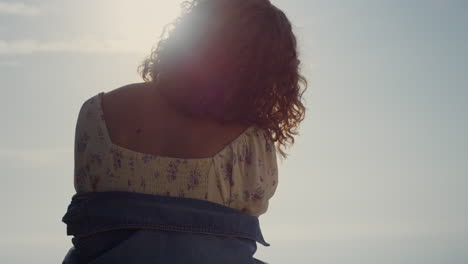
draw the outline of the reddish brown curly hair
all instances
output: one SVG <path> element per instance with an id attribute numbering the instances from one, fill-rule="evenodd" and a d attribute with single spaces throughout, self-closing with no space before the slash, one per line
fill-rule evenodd
<path id="1" fill-rule="evenodd" d="M 220 123 L 243 123 L 254 124 L 268 132 L 270 139 L 275 142 L 277 151 L 285 158 L 286 154 L 283 149 L 288 143 L 294 145 L 294 135 L 298 135 L 298 126 L 305 116 L 305 107 L 302 102 L 303 94 L 307 88 L 307 81 L 300 73 L 296 38 L 290 22 L 284 13 L 267 0 L 194 0 L 182 2 L 182 14 L 171 24 L 166 26 L 158 44 L 152 51 L 150 56 L 139 66 L 139 71 L 144 80 L 161 86 L 182 85 L 190 88 L 189 93 L 183 95 L 186 101 L 179 107 L 188 114 L 209 117 Z"/>

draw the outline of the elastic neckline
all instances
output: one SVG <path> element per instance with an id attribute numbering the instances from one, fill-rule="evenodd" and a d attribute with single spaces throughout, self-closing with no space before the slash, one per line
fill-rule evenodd
<path id="1" fill-rule="evenodd" d="M 103 130 L 107 143 L 112 147 L 131 154 L 136 155 L 148 156 L 157 159 L 169 159 L 191 161 L 195 161 L 210 160 L 215 158 L 220 155 L 240 140 L 243 136 L 247 134 L 248 131 L 254 128 L 254 126 L 249 126 L 233 140 L 227 144 L 219 151 L 215 154 L 209 157 L 197 158 L 187 158 L 173 157 L 160 155 L 156 155 L 137 151 L 115 144 L 112 140 L 109 133 L 102 105 L 102 98 L 105 92 L 100 92 L 97 96 L 98 100 L 97 105 L 98 110 L 101 117 L 100 119 L 101 121 Z"/>

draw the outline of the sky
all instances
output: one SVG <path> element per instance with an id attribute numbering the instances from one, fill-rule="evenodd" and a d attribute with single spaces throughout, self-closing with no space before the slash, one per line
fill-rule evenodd
<path id="1" fill-rule="evenodd" d="M 419 1 L 385 0 L 328 1 L 322 0 L 272 0 L 292 21 L 298 39 L 303 73 L 310 83 L 305 97 L 307 112 L 295 145 L 290 149 L 288 158 L 279 162 L 279 181 L 276 194 L 271 200 L 267 214 L 260 216 L 262 231 L 270 247 L 259 246 L 255 257 L 270 263 L 294 263 L 340 264 L 395 263 L 399 264 L 432 263 L 449 264 L 468 263 L 468 120 L 468 33 L 468 2 L 460 0 Z M 102 91 L 107 92 L 126 84 L 141 81 L 135 69 L 157 42 L 163 27 L 178 15 L 178 1 L 147 0 L 15 1 L 0 0 L 0 115 L 3 122 L 0 137 L 0 167 L 3 173 L 0 189 L 0 207 L 3 211 L 0 223 L 0 263 L 59 263 L 72 243 L 61 220 L 73 193 L 73 154 L 74 132 L 78 111 L 84 100 Z"/>

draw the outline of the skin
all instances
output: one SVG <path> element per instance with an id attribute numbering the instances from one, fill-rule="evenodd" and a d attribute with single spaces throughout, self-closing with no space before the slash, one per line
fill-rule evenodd
<path id="1" fill-rule="evenodd" d="M 167 102 L 170 97 L 177 98 L 177 89 L 163 89 L 147 83 L 135 83 L 118 88 L 104 94 L 102 102 L 102 107 L 106 124 L 111 140 L 115 144 L 135 151 L 159 156 L 183 158 L 205 158 L 214 156 L 233 140 L 239 136 L 250 125 L 244 124 L 231 124 L 223 126 L 207 119 L 188 117 L 179 112 Z"/>

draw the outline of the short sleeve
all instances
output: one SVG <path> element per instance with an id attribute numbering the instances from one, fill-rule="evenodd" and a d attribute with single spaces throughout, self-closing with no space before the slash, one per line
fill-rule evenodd
<path id="1" fill-rule="evenodd" d="M 82 105 L 79 111 L 78 116 L 76 123 L 75 130 L 74 153 L 74 186 L 76 191 L 83 188 L 86 184 L 87 177 L 85 163 L 84 164 L 85 158 L 86 149 L 90 141 L 89 131 L 86 126 L 86 121 L 87 105 L 89 102 L 87 99 Z"/>
<path id="2" fill-rule="evenodd" d="M 82 105 L 79 111 L 75 127 L 74 148 L 74 187 L 77 192 L 84 192 L 91 191 L 98 182 L 99 180 L 96 171 L 101 170 L 100 167 L 104 154 L 102 150 L 103 137 L 102 136 L 102 128 L 99 121 L 101 117 L 96 107 L 98 102 L 96 97 L 94 96 L 85 101 Z"/>
<path id="3" fill-rule="evenodd" d="M 269 205 L 269 201 L 275 193 L 278 183 L 278 170 L 276 152 L 274 144 L 267 136 L 265 131 L 256 127 L 245 133 L 245 135 L 232 146 L 232 155 L 229 157 L 218 157 L 217 164 L 218 174 L 220 179 L 218 188 L 220 188 L 226 206 L 236 208 L 249 215 L 259 216 L 267 211 Z"/>

